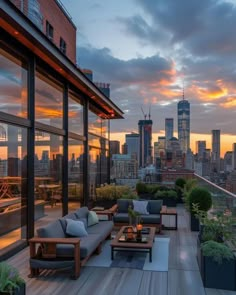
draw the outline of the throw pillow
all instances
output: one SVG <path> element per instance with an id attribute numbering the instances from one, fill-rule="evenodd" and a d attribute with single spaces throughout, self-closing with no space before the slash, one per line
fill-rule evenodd
<path id="1" fill-rule="evenodd" d="M 81 221 L 69 219 L 66 219 L 67 223 L 66 229 L 66 233 L 71 236 L 77 237 L 81 237 L 89 235 L 88 234 L 86 230 L 83 222 Z"/>
<path id="2" fill-rule="evenodd" d="M 139 201 L 133 200 L 133 208 L 134 206 L 133 210 L 139 213 L 144 215 L 148 215 L 150 213 L 147 210 L 148 201 Z"/>
<path id="3" fill-rule="evenodd" d="M 89 211 L 88 216 L 88 227 L 96 224 L 99 223 L 99 220 L 97 215 L 96 212 L 92 211 Z"/>

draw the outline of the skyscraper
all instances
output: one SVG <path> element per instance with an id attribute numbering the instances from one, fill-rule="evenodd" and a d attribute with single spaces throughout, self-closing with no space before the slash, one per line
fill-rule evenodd
<path id="1" fill-rule="evenodd" d="M 138 161 L 139 157 L 139 141 L 140 139 L 139 134 L 133 133 L 129 134 L 127 134 L 125 135 L 127 147 L 127 153 L 131 155 L 136 155 L 136 158 Z"/>
<path id="2" fill-rule="evenodd" d="M 178 102 L 178 137 L 180 144 L 180 148 L 185 154 L 190 147 L 190 103 L 186 100 L 184 98 L 184 94 L 182 100 Z"/>
<path id="3" fill-rule="evenodd" d="M 166 118 L 165 121 L 165 132 L 166 142 L 166 146 L 168 145 L 168 141 L 173 137 L 174 125 L 174 119 L 172 118 Z"/>
<path id="4" fill-rule="evenodd" d="M 152 164 L 152 124 L 153 124 L 152 120 L 139 120 L 138 124 L 139 126 L 140 145 L 139 148 L 139 166 L 141 167 L 145 167 L 150 164 Z"/>
<path id="5" fill-rule="evenodd" d="M 236 143 L 233 143 L 232 150 L 232 170 L 236 170 Z"/>
<path id="6" fill-rule="evenodd" d="M 211 156 L 212 163 L 212 171 L 215 172 L 219 172 L 220 170 L 220 130 L 212 130 L 212 158 Z"/>
<path id="7" fill-rule="evenodd" d="M 199 140 L 201 141 L 196 141 L 196 148 L 197 158 L 200 162 L 202 160 L 206 149 L 206 141 L 203 141 Z"/>

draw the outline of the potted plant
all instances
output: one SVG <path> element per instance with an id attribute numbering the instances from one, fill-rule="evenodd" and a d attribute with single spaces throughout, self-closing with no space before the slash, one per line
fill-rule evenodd
<path id="1" fill-rule="evenodd" d="M 205 242 L 201 244 L 201 251 L 200 262 L 199 266 L 201 274 L 204 287 L 207 288 L 221 289 L 230 290 L 236 290 L 236 267 L 235 258 L 232 250 L 225 244 L 210 240 Z"/>
<path id="2" fill-rule="evenodd" d="M 130 225 L 134 226 L 135 228 L 137 224 L 140 223 L 140 215 L 142 215 L 138 212 L 134 210 L 133 210 L 131 206 L 128 207 L 129 224 Z"/>
<path id="3" fill-rule="evenodd" d="M 194 207 L 195 204 L 197 204 L 200 211 L 201 210 L 206 212 L 211 208 L 212 204 L 212 200 L 211 193 L 206 189 L 202 187 L 194 187 L 189 194 L 188 199 L 188 207 L 190 211 L 190 222 L 191 230 L 194 231 L 199 231 L 199 220 L 197 216 L 195 216 Z"/>
<path id="4" fill-rule="evenodd" d="M 139 181 L 138 183 L 137 181 L 136 187 L 136 191 L 139 197 L 139 198 L 144 199 L 151 199 L 151 196 L 153 196 L 149 193 L 147 185 L 143 182 Z"/>
<path id="5" fill-rule="evenodd" d="M 25 281 L 21 278 L 17 269 L 4 262 L 0 262 L 0 294 L 3 295 L 25 295 Z"/>

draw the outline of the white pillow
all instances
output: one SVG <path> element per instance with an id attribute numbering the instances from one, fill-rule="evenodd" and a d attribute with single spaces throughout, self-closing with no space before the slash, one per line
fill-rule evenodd
<path id="1" fill-rule="evenodd" d="M 148 215 L 150 213 L 147 210 L 148 201 L 141 201 L 133 200 L 133 210 L 139 213 L 144 215 Z"/>
<path id="2" fill-rule="evenodd" d="M 96 224 L 99 223 L 99 219 L 95 211 L 89 211 L 88 216 L 88 227 Z"/>
<path id="3" fill-rule="evenodd" d="M 66 219 L 67 224 L 66 229 L 66 233 L 71 236 L 77 237 L 81 237 L 89 235 L 88 234 L 86 230 L 83 222 L 81 221 L 69 219 Z"/>

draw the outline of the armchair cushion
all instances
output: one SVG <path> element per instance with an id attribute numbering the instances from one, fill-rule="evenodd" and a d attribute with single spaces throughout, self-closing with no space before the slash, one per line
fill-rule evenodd
<path id="1" fill-rule="evenodd" d="M 143 201 L 133 200 L 133 210 L 143 215 L 147 215 L 150 213 L 147 210 L 148 201 Z"/>
<path id="2" fill-rule="evenodd" d="M 133 204 L 132 200 L 128 199 L 119 199 L 117 200 L 118 210 L 117 208 L 118 213 L 128 213 L 128 209 L 130 205 L 133 209 Z"/>
<path id="3" fill-rule="evenodd" d="M 163 201 L 161 200 L 149 200 L 148 203 L 148 207 L 147 207 L 150 214 L 160 214 L 160 213 L 162 206 Z"/>

